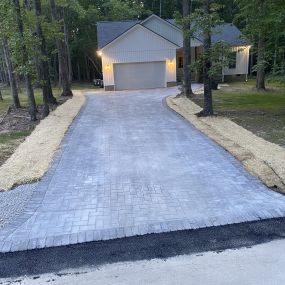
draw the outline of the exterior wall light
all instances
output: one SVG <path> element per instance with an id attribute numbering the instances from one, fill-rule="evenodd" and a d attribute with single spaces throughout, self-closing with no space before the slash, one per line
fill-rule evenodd
<path id="1" fill-rule="evenodd" d="M 111 66 L 112 65 L 108 64 L 105 66 L 105 70 L 109 71 L 110 69 L 111 71 Z"/>
<path id="2" fill-rule="evenodd" d="M 97 51 L 98 56 L 100 56 L 101 57 L 103 53 L 101 52 L 103 51 Z"/>

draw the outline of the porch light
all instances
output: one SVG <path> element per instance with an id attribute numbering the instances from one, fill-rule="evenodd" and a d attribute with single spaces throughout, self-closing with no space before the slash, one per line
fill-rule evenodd
<path id="1" fill-rule="evenodd" d="M 100 56 L 101 57 L 103 53 L 101 52 L 103 51 L 97 51 L 98 56 Z"/>
<path id="2" fill-rule="evenodd" d="M 169 60 L 168 63 L 171 67 L 172 66 L 174 65 L 174 60 Z"/>
<path id="3" fill-rule="evenodd" d="M 111 66 L 112 65 L 108 64 L 105 66 L 105 70 L 109 71 L 110 69 L 111 71 Z"/>

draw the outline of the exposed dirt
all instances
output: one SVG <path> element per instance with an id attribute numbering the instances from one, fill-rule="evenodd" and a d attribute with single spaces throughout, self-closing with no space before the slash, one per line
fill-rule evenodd
<path id="1" fill-rule="evenodd" d="M 43 113 L 43 105 L 39 105 L 38 107 L 37 105 L 37 116 L 38 120 L 36 122 L 32 122 L 30 119 L 29 112 L 27 107 L 24 107 L 17 109 L 11 106 L 7 111 L 6 113 L 1 116 L 0 117 L 0 134 L 2 133 L 6 133 L 16 131 L 29 131 L 33 130 L 36 125 L 44 118 Z M 70 97 L 65 97 L 67 98 L 60 98 L 57 105 L 50 105 L 50 112 L 55 110 L 58 106 L 64 103 Z"/>
<path id="2" fill-rule="evenodd" d="M 36 122 L 32 122 L 29 115 L 28 108 L 24 107 L 17 109 L 11 106 L 0 118 L 0 135 L 8 135 L 5 141 L 1 143 L 0 139 L 0 166 L 11 156 L 19 145 L 24 141 L 26 136 L 29 135 L 44 117 L 43 112 L 43 105 L 39 105 L 37 108 L 37 116 L 38 120 Z M 50 105 L 50 112 L 54 111 L 56 108 L 68 100 L 70 98 L 66 97 L 66 98 L 63 97 L 58 99 L 58 105 Z"/>

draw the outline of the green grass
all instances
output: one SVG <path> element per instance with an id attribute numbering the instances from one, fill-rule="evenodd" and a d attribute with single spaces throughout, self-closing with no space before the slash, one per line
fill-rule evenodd
<path id="1" fill-rule="evenodd" d="M 12 99 L 10 93 L 10 88 L 8 87 L 4 87 L 6 88 L 1 88 L 2 95 L 4 99 L 4 101 L 0 101 L 0 116 L 7 111 L 8 107 L 12 104 Z M 81 83 L 82 82 L 77 82 L 72 84 L 72 89 L 77 90 L 94 90 L 99 88 L 95 87 L 92 83 L 85 82 Z M 41 89 L 35 89 L 34 91 L 36 103 L 38 105 L 43 104 L 42 92 Z M 25 107 L 26 106 L 28 105 L 27 97 L 24 88 L 21 88 L 21 92 L 19 96 L 20 97 L 21 105 Z M 61 91 L 60 89 L 55 87 L 54 89 L 53 87 L 53 92 L 55 97 L 59 97 L 61 95 Z"/>
<path id="2" fill-rule="evenodd" d="M 7 144 L 15 140 L 21 139 L 26 137 L 27 136 L 32 132 L 29 131 L 24 131 L 20 132 L 14 132 L 4 133 L 0 134 L 0 144 Z"/>
<path id="3" fill-rule="evenodd" d="M 77 90 L 91 90 L 100 89 L 100 88 L 93 85 L 92 82 L 74 82 L 72 85 L 72 89 Z"/>
<path id="4" fill-rule="evenodd" d="M 278 144 L 285 147 L 285 86 L 272 83 L 266 85 L 268 89 L 266 92 L 258 92 L 253 89 L 254 85 L 254 81 L 245 82 L 232 83 L 218 91 L 213 91 L 213 99 L 214 111 L 219 115 L 228 117 L 237 123 L 267 140 Z M 203 101 L 202 96 L 198 96 L 193 100 L 202 107 Z"/>
<path id="5" fill-rule="evenodd" d="M 4 99 L 3 101 L 0 101 L 0 116 L 7 111 L 8 108 L 11 104 L 12 106 L 12 100 L 9 87 L 4 87 L 6 88 L 1 88 L 2 95 Z M 26 97 L 25 89 L 23 88 L 21 88 L 21 92 L 19 95 L 21 106 L 26 107 L 28 104 L 27 95 Z M 40 89 L 35 89 L 34 92 L 35 96 L 36 104 L 39 105 L 43 103 L 42 92 Z M 59 89 L 58 88 L 54 88 L 53 91 L 55 97 L 59 97 L 61 93 Z"/>

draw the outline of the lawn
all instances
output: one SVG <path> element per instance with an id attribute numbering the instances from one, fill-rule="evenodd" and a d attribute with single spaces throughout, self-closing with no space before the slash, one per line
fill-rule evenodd
<path id="1" fill-rule="evenodd" d="M 285 147 L 285 86 L 281 84 L 268 83 L 268 91 L 264 92 L 258 92 L 253 89 L 254 85 L 254 81 L 233 83 L 228 86 L 224 86 L 219 90 L 213 92 L 214 111 L 219 115 L 225 116 L 259 136 L 267 140 Z M 194 101 L 202 107 L 203 101 L 202 96 L 195 96 Z"/>

